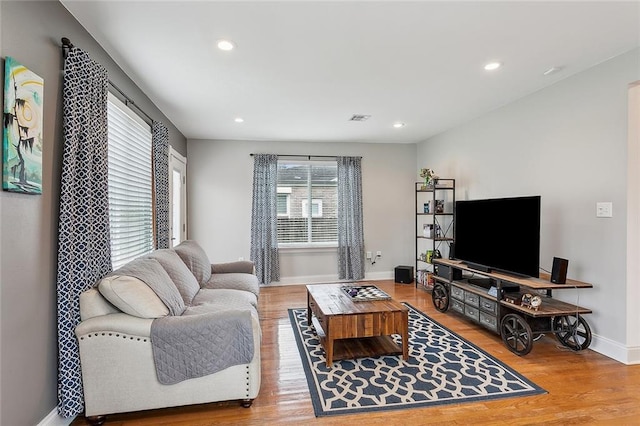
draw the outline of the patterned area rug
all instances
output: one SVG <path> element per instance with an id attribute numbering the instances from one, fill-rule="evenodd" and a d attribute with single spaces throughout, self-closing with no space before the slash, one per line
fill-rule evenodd
<path id="1" fill-rule="evenodd" d="M 316 416 L 321 416 L 428 406 L 540 394 L 547 392 L 515 371 L 430 318 L 410 305 L 405 303 L 409 310 L 409 358 L 406 362 L 399 356 L 386 356 L 336 361 L 331 369 L 327 367 L 324 352 L 312 327 L 307 325 L 307 308 L 289 309 L 289 315 L 305 371 Z M 401 341 L 400 336 L 392 336 L 397 343 Z"/>

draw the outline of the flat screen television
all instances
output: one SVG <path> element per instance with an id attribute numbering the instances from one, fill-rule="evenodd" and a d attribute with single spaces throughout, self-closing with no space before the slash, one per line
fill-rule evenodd
<path id="1" fill-rule="evenodd" d="M 471 268 L 486 272 L 497 271 L 522 276 L 539 277 L 540 249 L 540 216 L 541 196 L 526 196 L 520 197 L 455 201 L 455 219 L 454 254 L 456 259 L 463 261 Z"/>

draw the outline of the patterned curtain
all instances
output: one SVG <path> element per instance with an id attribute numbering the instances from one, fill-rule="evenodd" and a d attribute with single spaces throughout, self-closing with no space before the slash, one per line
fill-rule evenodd
<path id="1" fill-rule="evenodd" d="M 73 330 L 80 321 L 79 294 L 92 287 L 98 280 L 111 271 L 111 261 L 108 198 L 108 150 L 107 117 L 108 78 L 106 69 L 91 59 L 87 53 L 77 48 L 71 48 L 64 62 L 63 81 L 63 157 L 60 196 L 57 285 L 58 351 L 58 413 L 64 417 L 71 417 L 83 412 L 84 404 L 78 343 Z"/>
<path id="2" fill-rule="evenodd" d="M 255 263 L 256 273 L 261 283 L 268 284 L 272 281 L 280 281 L 277 229 L 277 155 L 271 154 L 254 154 L 253 196 L 251 234 L 251 260 Z"/>
<path id="3" fill-rule="evenodd" d="M 160 122 L 154 121 L 152 127 L 153 165 L 153 172 L 155 199 L 155 210 L 156 244 L 158 249 L 170 248 L 170 232 L 169 213 L 170 209 L 169 188 L 169 172 L 168 168 L 169 156 L 169 139 L 167 126 Z"/>
<path id="4" fill-rule="evenodd" d="M 357 280 L 364 278 L 364 246 L 361 179 L 361 157 L 337 157 L 338 201 L 338 259 L 339 279 Z"/>

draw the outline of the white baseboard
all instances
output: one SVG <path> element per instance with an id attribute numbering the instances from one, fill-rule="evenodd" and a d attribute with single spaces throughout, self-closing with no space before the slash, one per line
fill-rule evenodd
<path id="1" fill-rule="evenodd" d="M 636 346 L 637 347 L 632 347 L 628 348 L 628 355 L 627 360 L 628 360 L 627 364 L 632 365 L 636 365 L 640 364 L 640 347 Z"/>
<path id="2" fill-rule="evenodd" d="M 292 285 L 309 284 L 326 283 L 349 282 L 353 280 L 339 280 L 337 275 L 314 275 L 312 276 L 281 277 L 280 281 L 270 283 L 269 286 L 279 286 Z M 382 280 L 393 279 L 394 276 L 393 271 L 381 271 L 383 272 L 366 273 L 365 276 L 364 281 L 369 280 Z"/>
<path id="3" fill-rule="evenodd" d="M 69 418 L 64 418 L 58 414 L 57 407 L 53 407 L 55 408 L 43 419 L 39 422 L 37 426 L 67 426 L 71 424 L 75 417 Z"/>
<path id="4" fill-rule="evenodd" d="M 592 341 L 589 348 L 601 354 L 628 365 L 636 364 L 640 364 L 640 347 L 630 347 L 602 336 L 592 334 Z"/>

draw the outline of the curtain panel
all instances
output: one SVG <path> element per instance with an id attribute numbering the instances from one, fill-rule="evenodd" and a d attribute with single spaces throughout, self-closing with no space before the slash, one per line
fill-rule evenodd
<path id="1" fill-rule="evenodd" d="M 364 240 L 363 227 L 361 161 L 361 157 L 337 157 L 338 213 L 338 265 L 339 279 L 356 280 L 364 278 Z"/>
<path id="2" fill-rule="evenodd" d="M 251 235 L 251 259 L 255 265 L 257 276 L 261 283 L 266 284 L 280 279 L 277 229 L 277 154 L 254 154 L 254 161 Z"/>
<path id="3" fill-rule="evenodd" d="M 91 59 L 87 53 L 77 48 L 71 48 L 64 62 L 63 79 L 63 156 L 60 195 L 58 241 L 57 290 L 58 368 L 58 412 L 63 417 L 71 417 L 83 412 L 84 404 L 78 343 L 74 331 L 80 321 L 79 294 L 97 284 L 98 280 L 111 271 L 111 260 L 108 197 L 108 144 L 107 121 L 108 78 L 106 69 Z"/>
<path id="4" fill-rule="evenodd" d="M 153 180 L 155 199 L 154 220 L 155 224 L 156 244 L 156 249 L 163 249 L 170 248 L 170 221 L 169 216 L 170 206 L 169 183 L 169 172 L 168 168 L 169 156 L 169 139 L 167 127 L 162 123 L 157 121 L 153 121 L 152 128 L 153 171 Z"/>

